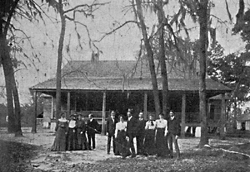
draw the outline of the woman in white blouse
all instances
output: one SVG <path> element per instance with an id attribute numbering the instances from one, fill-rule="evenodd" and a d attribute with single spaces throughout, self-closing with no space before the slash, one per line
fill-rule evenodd
<path id="1" fill-rule="evenodd" d="M 115 134 L 116 142 L 116 150 L 115 155 L 121 155 L 123 159 L 124 158 L 128 155 L 129 150 L 128 148 L 128 144 L 126 138 L 127 122 L 123 120 L 125 119 L 123 118 L 122 114 L 119 118 L 120 121 L 117 123 L 116 124 Z"/>
<path id="2" fill-rule="evenodd" d="M 165 157 L 169 151 L 168 152 L 168 147 L 166 142 L 167 128 L 167 119 L 166 121 L 163 117 L 163 114 L 159 114 L 159 119 L 156 120 L 156 144 L 157 152 L 157 156 L 161 157 Z"/>
<path id="3" fill-rule="evenodd" d="M 76 114 L 73 115 L 72 116 L 71 114 L 69 123 L 68 127 L 67 140 L 67 150 L 72 151 L 72 150 L 76 150 L 77 142 L 76 124 Z"/>
<path id="4" fill-rule="evenodd" d="M 156 122 L 154 120 L 153 116 L 151 115 L 150 114 L 149 119 L 146 123 L 145 129 L 146 131 L 144 144 L 145 148 L 145 151 L 147 155 L 152 155 L 156 153 L 155 142 L 155 136 Z"/>

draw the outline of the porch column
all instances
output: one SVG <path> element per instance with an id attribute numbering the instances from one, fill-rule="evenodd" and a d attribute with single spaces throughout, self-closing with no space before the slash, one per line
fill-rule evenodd
<path id="1" fill-rule="evenodd" d="M 107 134 L 105 132 L 106 126 L 105 126 L 106 112 L 106 91 L 104 91 L 103 94 L 102 111 L 102 135 L 103 135 Z"/>
<path id="2" fill-rule="evenodd" d="M 186 93 L 183 93 L 182 98 L 182 102 L 181 117 L 181 137 L 185 137 L 185 125 L 186 127 L 185 123 L 186 109 Z"/>
<path id="3" fill-rule="evenodd" d="M 34 110 L 33 123 L 31 132 L 33 133 L 37 133 L 37 91 L 35 91 L 34 94 Z"/>
<path id="4" fill-rule="evenodd" d="M 70 117 L 70 96 L 71 96 L 70 92 L 67 92 L 67 117 Z"/>
<path id="5" fill-rule="evenodd" d="M 226 112 L 226 108 L 225 97 L 225 93 L 221 94 L 221 108 L 220 123 L 220 139 L 224 140 L 225 138 L 225 133 L 224 128 L 225 128 Z"/>
<path id="6" fill-rule="evenodd" d="M 86 92 L 85 95 L 86 95 L 85 104 L 86 109 L 84 110 L 87 111 L 88 109 L 88 92 Z"/>
<path id="7" fill-rule="evenodd" d="M 77 106 L 77 94 L 73 94 L 75 95 L 74 100 L 74 110 L 76 114 Z"/>
<path id="8" fill-rule="evenodd" d="M 144 93 L 144 111 L 143 109 L 144 113 L 144 119 L 148 119 L 147 110 L 147 102 L 148 96 L 146 90 Z"/>
<path id="9" fill-rule="evenodd" d="M 53 114 L 54 110 L 54 97 L 52 95 L 51 100 L 51 119 L 54 119 L 54 112 Z"/>

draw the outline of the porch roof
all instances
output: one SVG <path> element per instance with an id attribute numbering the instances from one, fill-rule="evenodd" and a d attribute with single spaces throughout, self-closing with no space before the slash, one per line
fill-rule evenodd
<path id="1" fill-rule="evenodd" d="M 150 78 L 134 78 L 126 80 L 119 78 L 72 78 L 68 77 L 62 79 L 62 84 L 61 89 L 64 90 L 100 90 L 152 90 L 152 84 Z M 199 79 L 178 79 L 171 78 L 169 81 L 169 91 L 198 91 L 199 89 Z M 51 79 L 44 82 L 38 84 L 30 88 L 32 90 L 56 90 L 56 79 Z M 207 90 L 212 91 L 229 91 L 231 89 L 211 79 L 206 79 L 206 84 Z M 158 83 L 158 89 L 160 90 L 162 89 L 162 85 Z M 157 81 L 161 81 L 160 77 Z"/>

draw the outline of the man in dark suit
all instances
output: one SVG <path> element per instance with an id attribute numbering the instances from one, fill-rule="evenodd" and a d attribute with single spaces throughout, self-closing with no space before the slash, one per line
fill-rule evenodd
<path id="1" fill-rule="evenodd" d="M 110 150 L 111 140 L 113 140 L 113 151 L 115 154 L 115 128 L 116 126 L 115 113 L 114 111 L 111 111 L 111 115 L 110 116 L 107 120 L 107 125 L 106 123 L 108 136 L 107 149 L 107 154 L 110 154 Z"/>
<path id="2" fill-rule="evenodd" d="M 180 131 L 181 129 L 179 120 L 175 117 L 173 111 L 170 111 L 170 117 L 168 121 L 168 134 L 167 139 L 168 137 L 168 142 L 170 150 L 170 155 L 172 159 L 173 157 L 173 145 L 174 143 L 176 153 L 177 155 L 177 159 L 181 158 L 180 157 L 180 152 L 178 144 L 178 138 L 180 134 Z"/>
<path id="3" fill-rule="evenodd" d="M 129 109 L 127 113 L 128 118 L 127 127 L 127 135 L 129 139 L 129 146 L 131 150 L 132 156 L 131 156 L 132 158 L 136 156 L 135 151 L 133 139 L 136 137 L 138 124 L 138 120 L 134 117 L 133 116 L 130 109 Z"/>
<path id="4" fill-rule="evenodd" d="M 139 115 L 138 123 L 137 134 L 136 138 L 137 144 L 137 155 L 141 155 L 145 154 L 143 142 L 144 141 L 145 131 L 146 120 L 144 120 L 143 116 L 143 112 L 140 112 Z"/>
<path id="5" fill-rule="evenodd" d="M 97 131 L 99 125 L 97 121 L 94 118 L 93 120 L 93 115 L 91 114 L 89 114 L 89 120 L 87 122 L 87 132 L 88 138 L 89 148 L 91 151 L 91 140 L 93 144 L 92 148 L 95 149 L 95 134 Z"/>

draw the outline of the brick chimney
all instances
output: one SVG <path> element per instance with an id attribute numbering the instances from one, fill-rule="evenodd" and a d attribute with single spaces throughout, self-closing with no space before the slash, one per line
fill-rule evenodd
<path id="1" fill-rule="evenodd" d="M 92 51 L 91 58 L 91 62 L 94 63 L 98 62 L 99 60 L 99 52 L 96 52 Z"/>

